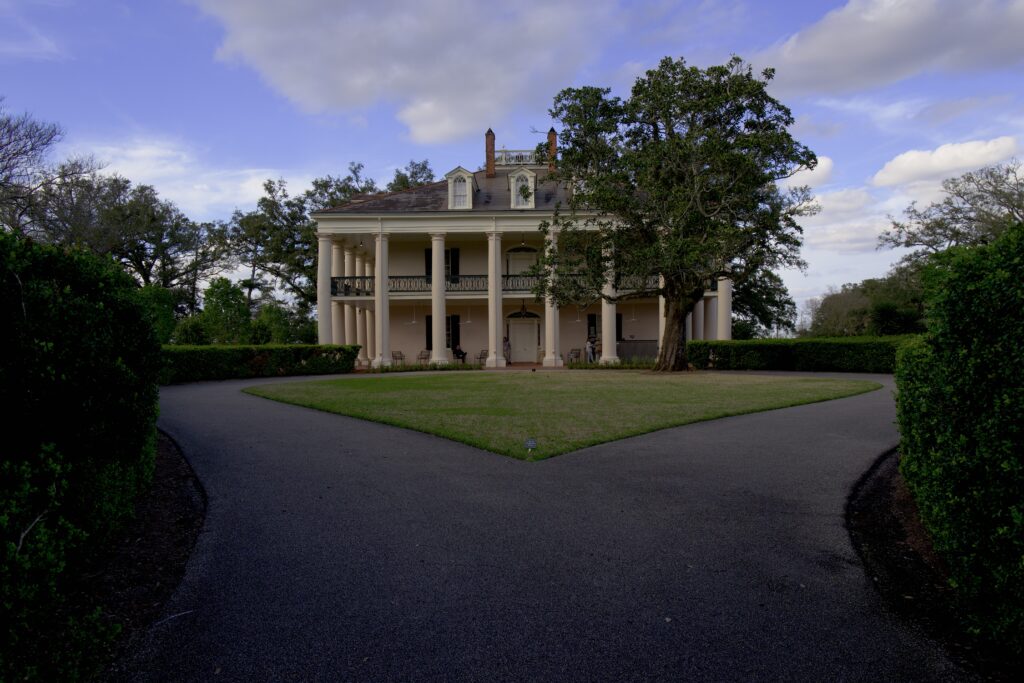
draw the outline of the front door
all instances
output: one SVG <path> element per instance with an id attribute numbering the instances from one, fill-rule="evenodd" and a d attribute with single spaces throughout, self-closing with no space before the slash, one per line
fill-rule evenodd
<path id="1" fill-rule="evenodd" d="M 511 348 L 511 362 L 537 363 L 538 350 L 538 322 L 534 320 L 511 320 L 509 324 L 509 340 Z"/>

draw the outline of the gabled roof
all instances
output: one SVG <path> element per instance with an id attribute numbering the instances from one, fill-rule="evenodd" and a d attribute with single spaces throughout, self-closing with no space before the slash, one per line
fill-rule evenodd
<path id="1" fill-rule="evenodd" d="M 360 201 L 315 212 L 314 215 L 372 215 L 435 212 L 470 213 L 486 213 L 498 211 L 520 212 L 527 211 L 553 212 L 557 203 L 561 203 L 563 208 L 567 207 L 568 201 L 565 187 L 547 179 L 549 173 L 546 168 L 531 170 L 536 176 L 535 209 L 512 209 L 508 176 L 511 170 L 498 168 L 494 178 L 487 178 L 484 170 L 473 172 L 475 190 L 471 210 L 448 210 L 448 184 L 446 180 L 398 192 L 373 196 Z"/>

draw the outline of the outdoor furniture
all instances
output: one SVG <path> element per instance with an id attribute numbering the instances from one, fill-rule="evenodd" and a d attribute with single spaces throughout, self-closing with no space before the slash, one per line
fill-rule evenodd
<path id="1" fill-rule="evenodd" d="M 426 349 L 422 349 L 419 353 L 417 357 L 417 361 L 421 364 L 425 364 L 429 363 L 430 357 L 430 351 Z"/>
<path id="2" fill-rule="evenodd" d="M 477 363 L 481 365 L 485 365 L 487 359 L 489 354 L 487 349 L 483 349 L 477 356 Z"/>
<path id="3" fill-rule="evenodd" d="M 401 365 L 405 365 L 405 357 L 403 351 L 392 351 L 392 358 L 393 364 Z"/>
<path id="4" fill-rule="evenodd" d="M 569 352 L 568 362 L 572 363 L 575 362 L 580 362 L 581 356 L 581 348 L 572 348 Z"/>

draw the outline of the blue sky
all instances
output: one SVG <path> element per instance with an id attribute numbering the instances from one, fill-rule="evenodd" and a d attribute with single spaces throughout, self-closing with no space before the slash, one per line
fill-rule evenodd
<path id="1" fill-rule="evenodd" d="M 285 178 L 297 192 L 316 176 L 344 173 L 350 161 L 364 162 L 367 174 L 383 184 L 411 159 L 428 158 L 438 176 L 459 165 L 475 168 L 482 164 L 484 130 L 493 127 L 499 147 L 532 148 L 551 124 L 546 112 L 556 91 L 570 85 L 603 85 L 625 95 L 634 78 L 667 54 L 701 66 L 725 62 L 732 53 L 778 72 L 771 91 L 795 112 L 795 136 L 819 154 L 819 168 L 801 178 L 813 187 L 823 211 L 804 222 L 807 273 L 787 272 L 784 277 L 798 303 L 845 282 L 882 275 L 900 254 L 875 249 L 877 233 L 911 201 L 935 201 L 941 179 L 1024 155 L 1024 0 L 875 0 L 768 2 L 749 0 L 648 1 L 580 0 L 504 3 L 457 0 L 349 2 L 342 0 L 150 0 L 139 2 L 0 0 L 0 90 L 8 110 L 60 123 L 67 132 L 58 155 L 87 153 L 136 182 L 151 184 L 195 219 L 226 219 L 234 208 L 252 208 L 265 178 Z"/>

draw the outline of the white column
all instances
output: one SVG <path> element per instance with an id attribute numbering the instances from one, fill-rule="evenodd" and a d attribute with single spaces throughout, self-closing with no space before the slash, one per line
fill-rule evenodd
<path id="1" fill-rule="evenodd" d="M 366 309 L 362 306 L 355 307 L 356 325 L 356 342 L 360 347 L 358 354 L 358 365 L 365 366 L 368 360 L 367 344 Z M 365 257 L 360 253 L 355 256 L 355 272 L 356 276 L 361 278 L 365 276 L 366 272 L 365 267 Z"/>
<path id="2" fill-rule="evenodd" d="M 685 320 L 685 340 L 689 341 L 693 339 L 693 318 L 692 313 L 687 313 Z"/>
<path id="3" fill-rule="evenodd" d="M 356 344 L 355 313 L 355 307 L 347 303 L 344 306 L 344 337 L 347 343 L 352 344 Z M 356 276 L 355 263 L 355 256 L 354 249 L 347 245 L 344 248 L 344 273 L 346 277 Z"/>
<path id="4" fill-rule="evenodd" d="M 344 307 L 342 301 L 332 301 L 331 305 L 332 313 L 331 319 L 332 321 L 332 339 L 334 344 L 343 344 L 348 343 L 344 334 Z M 332 247 L 331 264 L 331 273 L 333 277 L 340 277 L 345 275 L 344 266 L 343 245 L 339 243 L 334 243 Z"/>
<path id="5" fill-rule="evenodd" d="M 376 236 L 375 281 L 375 346 L 376 356 L 374 362 L 374 367 L 387 366 L 392 364 L 389 334 L 389 301 L 387 275 L 389 271 L 388 262 L 388 234 L 379 232 Z"/>
<path id="6" fill-rule="evenodd" d="M 446 346 L 446 293 L 445 262 L 445 233 L 431 233 L 432 278 L 431 282 L 432 348 L 430 358 L 432 363 L 445 364 L 449 361 Z"/>
<path id="7" fill-rule="evenodd" d="M 666 303 L 663 295 L 659 295 L 658 300 L 658 342 L 657 346 L 659 355 L 661 350 L 665 331 L 665 313 Z M 659 287 L 664 287 L 664 278 L 659 275 Z"/>
<path id="8" fill-rule="evenodd" d="M 366 324 L 366 332 L 367 338 L 366 342 L 367 358 L 374 359 L 377 357 L 375 345 L 375 317 L 374 310 L 368 308 L 365 310 Z M 373 263 L 367 260 L 365 264 L 366 274 L 367 279 L 375 276 Z"/>
<path id="9" fill-rule="evenodd" d="M 716 299 L 713 297 L 706 297 L 704 300 L 704 338 L 707 340 L 713 340 L 717 339 L 717 314 Z"/>
<path id="10" fill-rule="evenodd" d="M 617 354 L 616 322 L 617 305 L 602 298 L 601 307 L 601 342 L 602 348 L 600 360 L 600 364 L 615 364 L 619 362 Z M 615 292 L 611 273 L 609 273 L 602 292 L 606 296 L 613 296 Z"/>
<path id="11" fill-rule="evenodd" d="M 732 299 L 732 282 L 730 278 L 720 277 L 718 281 L 717 314 L 717 338 L 720 340 L 731 340 Z"/>
<path id="12" fill-rule="evenodd" d="M 318 343 L 323 344 L 332 344 L 331 279 L 332 240 L 329 236 L 320 235 L 318 239 L 317 301 L 318 325 Z"/>
<path id="13" fill-rule="evenodd" d="M 692 312 L 692 340 L 704 340 L 704 302 L 703 299 L 694 305 Z"/>
<path id="14" fill-rule="evenodd" d="M 545 300 L 545 356 L 542 363 L 546 367 L 561 367 L 564 363 L 559 354 L 560 338 L 559 319 L 560 319 L 558 306 L 552 296 L 547 296 Z M 552 233 L 550 238 L 551 242 L 550 248 L 554 249 L 557 244 L 557 233 Z"/>
<path id="15" fill-rule="evenodd" d="M 502 285 L 501 250 L 501 235 L 497 232 L 489 232 L 488 237 L 488 357 L 486 367 L 505 367 L 505 361 L 503 354 Z"/>

